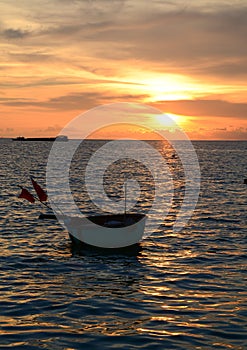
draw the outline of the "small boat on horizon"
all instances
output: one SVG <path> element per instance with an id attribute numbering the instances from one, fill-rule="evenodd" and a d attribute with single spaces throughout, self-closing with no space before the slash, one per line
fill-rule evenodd
<path id="1" fill-rule="evenodd" d="M 68 137 L 64 135 L 60 135 L 56 137 L 29 137 L 27 138 L 23 136 L 19 136 L 15 138 L 11 139 L 14 141 L 49 141 L 53 142 L 56 141 L 66 142 L 68 141 Z"/>

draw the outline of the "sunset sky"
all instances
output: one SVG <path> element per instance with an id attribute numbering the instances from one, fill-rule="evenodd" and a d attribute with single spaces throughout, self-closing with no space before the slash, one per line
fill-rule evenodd
<path id="1" fill-rule="evenodd" d="M 80 113 L 97 106 L 114 102 L 131 102 L 144 103 L 175 116 L 178 123 L 192 139 L 206 139 L 247 140 L 247 0 L 202 0 L 198 1 L 176 0 L 171 1 L 153 0 L 149 1 L 141 0 L 0 0 L 0 137 L 27 136 L 56 136 L 67 123 Z M 162 123 L 157 128 L 163 128 Z"/>

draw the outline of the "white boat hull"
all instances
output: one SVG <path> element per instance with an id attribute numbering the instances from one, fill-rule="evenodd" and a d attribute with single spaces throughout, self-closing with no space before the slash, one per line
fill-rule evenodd
<path id="1" fill-rule="evenodd" d="M 142 214 L 128 214 L 124 215 L 115 215 L 87 217 L 70 217 L 68 216 L 63 220 L 71 236 L 82 243 L 101 248 L 121 248 L 134 245 L 140 242 L 143 237 L 145 226 L 146 216 Z"/>

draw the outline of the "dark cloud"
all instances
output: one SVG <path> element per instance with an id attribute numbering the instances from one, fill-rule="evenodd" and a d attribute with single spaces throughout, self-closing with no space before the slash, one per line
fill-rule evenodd
<path id="1" fill-rule="evenodd" d="M 5 88 L 19 88 L 36 87 L 49 86 L 72 85 L 84 85 L 91 86 L 89 85 L 96 86 L 94 85 L 100 86 L 100 84 L 119 85 L 139 86 L 143 86 L 145 84 L 140 83 L 136 83 L 128 81 L 122 81 L 111 79 L 85 79 L 73 77 L 66 79 L 51 78 L 49 79 L 35 79 L 35 77 L 29 81 L 24 83 L 19 81 L 16 77 L 15 82 L 0 82 L 0 87 Z M 104 69 L 102 67 L 101 72 L 103 73 Z"/>
<path id="2" fill-rule="evenodd" d="M 35 107 L 62 110 L 82 110 L 89 109 L 102 104 L 125 101 L 132 102 L 142 101 L 148 98 L 150 96 L 143 94 L 128 94 L 124 93 L 115 95 L 111 93 L 107 92 L 102 93 L 98 92 L 82 92 L 80 93 L 72 93 L 67 95 L 61 96 L 44 101 L 37 101 L 30 99 L 22 99 L 14 98 L 10 99 L 6 98 L 0 98 L 0 102 L 4 105 L 18 107 Z M 195 117 L 213 117 L 211 118 L 219 117 L 247 120 L 247 103 L 237 103 L 220 100 L 181 100 L 179 101 L 162 101 L 148 104 L 154 106 L 164 112 Z"/>
<path id="3" fill-rule="evenodd" d="M 26 30 L 20 29 L 16 29 L 10 28 L 2 31 L 2 36 L 7 39 L 22 39 L 30 35 L 30 32 Z"/>
<path id="4" fill-rule="evenodd" d="M 50 99 L 46 101 L 34 101 L 14 100 L 5 100 L 2 104 L 9 106 L 18 107 L 38 107 L 51 109 L 68 110 L 82 110 L 89 109 L 98 105 L 115 102 L 124 101 L 132 102 L 131 101 L 137 102 L 142 100 L 148 97 L 147 95 L 139 95 L 125 94 L 113 95 L 109 93 L 91 92 L 85 92 L 83 93 L 75 93 L 62 96 Z"/>
<path id="5" fill-rule="evenodd" d="M 27 52 L 29 53 L 23 52 L 9 52 L 8 55 L 11 60 L 22 62 L 33 62 L 31 63 L 39 62 L 37 63 L 50 61 L 54 62 L 58 60 L 56 56 L 43 52 L 36 51 L 32 52 Z"/>
<path id="6" fill-rule="evenodd" d="M 163 101 L 155 103 L 155 106 L 168 113 L 168 112 L 176 114 L 192 116 L 221 117 L 237 118 L 240 119 L 247 120 L 247 103 L 237 103 L 220 100 L 181 100 L 179 101 Z"/>
<path id="7" fill-rule="evenodd" d="M 247 57 L 242 57 L 238 58 L 236 57 L 229 60 L 225 59 L 224 58 L 223 62 L 219 60 L 218 62 L 209 62 L 207 65 L 206 62 L 203 66 L 195 68 L 194 71 L 196 73 L 201 73 L 206 74 L 204 75 L 210 74 L 213 76 L 219 76 L 223 78 L 237 79 L 242 78 L 242 79 L 246 79 L 247 73 Z"/>

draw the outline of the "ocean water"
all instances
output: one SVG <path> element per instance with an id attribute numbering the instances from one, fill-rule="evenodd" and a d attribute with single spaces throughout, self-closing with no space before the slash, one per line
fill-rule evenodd
<path id="1" fill-rule="evenodd" d="M 1 143 L 0 170 L 0 278 L 0 348 L 33 350 L 44 349 L 146 349 L 247 349 L 247 315 L 246 242 L 247 224 L 246 220 L 247 186 L 243 182 L 247 175 L 246 160 L 247 142 L 194 142 L 201 169 L 201 192 L 194 214 L 184 229 L 178 233 L 173 232 L 172 227 L 184 195 L 184 175 L 180 161 L 169 147 L 161 142 L 150 143 L 166 157 L 174 182 L 174 197 L 169 213 L 153 235 L 141 242 L 140 250 L 134 254 L 111 253 L 80 250 L 71 244 L 66 230 L 55 220 L 38 220 L 39 213 L 46 211 L 38 204 L 32 204 L 17 198 L 20 191 L 18 184 L 31 189 L 29 174 L 34 175 L 40 184 L 45 186 L 45 172 L 51 142 L 23 142 Z M 101 141 L 87 141 L 86 148 L 74 156 L 71 168 L 71 188 L 79 207 L 89 212 L 98 211 L 87 195 L 83 180 L 83 172 L 90 156 L 105 142 Z M 141 197 L 133 210 L 147 212 L 155 194 L 153 179 L 146 168 L 132 161 L 127 169 L 141 181 Z M 121 162 L 106 172 L 105 179 L 106 191 L 109 197 L 122 198 L 122 181 Z M 162 209 L 156 213 L 158 220 L 162 215 Z"/>

